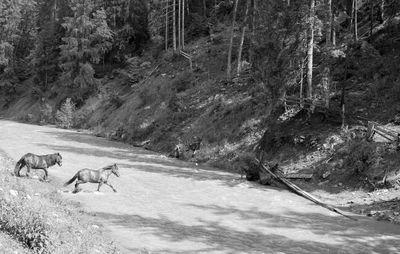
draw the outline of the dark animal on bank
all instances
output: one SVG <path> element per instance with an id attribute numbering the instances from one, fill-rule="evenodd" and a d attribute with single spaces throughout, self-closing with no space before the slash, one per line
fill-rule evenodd
<path id="1" fill-rule="evenodd" d="M 23 156 L 22 157 L 16 164 L 14 172 L 16 176 L 20 176 L 20 170 L 25 166 L 27 169 L 27 174 L 29 177 L 30 170 L 33 169 L 40 169 L 44 170 L 45 174 L 44 179 L 42 180 L 47 180 L 48 176 L 48 172 L 47 169 L 52 166 L 56 164 L 57 164 L 62 167 L 62 157 L 59 153 L 44 155 L 37 155 L 30 153 L 28 153 Z"/>
<path id="2" fill-rule="evenodd" d="M 97 183 L 99 184 L 97 190 L 98 191 L 100 191 L 100 187 L 104 184 L 109 185 L 107 186 L 111 187 L 114 192 L 117 192 L 115 188 L 109 183 L 108 184 L 108 179 L 112 173 L 118 177 L 120 176 L 118 167 L 116 164 L 112 164 L 114 165 L 107 166 L 98 170 L 96 170 L 85 168 L 78 171 L 69 181 L 64 184 L 64 187 L 67 186 L 77 180 L 75 184 L 75 188 L 73 192 L 74 193 L 80 192 L 79 185 L 88 182 L 93 183 Z"/>

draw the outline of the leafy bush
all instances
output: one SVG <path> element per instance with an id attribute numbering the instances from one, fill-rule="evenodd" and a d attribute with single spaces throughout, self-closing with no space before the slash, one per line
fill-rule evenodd
<path id="1" fill-rule="evenodd" d="M 48 226 L 45 222 L 46 220 L 40 212 L 23 204 L 24 200 L 7 198 L 3 196 L 0 200 L 0 207 L 2 208 L 0 211 L 0 228 L 12 235 L 25 245 L 36 253 L 47 253 L 46 249 L 48 248 L 49 242 L 48 235 L 47 237 Z"/>
<path id="2" fill-rule="evenodd" d="M 73 126 L 73 122 L 75 109 L 75 105 L 71 100 L 70 98 L 67 98 L 60 108 L 60 110 L 57 110 L 56 115 L 56 121 L 57 125 L 63 128 L 67 128 L 68 129 L 72 127 Z"/>
<path id="3" fill-rule="evenodd" d="M 359 141 L 355 140 L 350 143 L 349 148 L 345 152 L 345 164 L 349 169 L 353 170 L 354 173 L 358 175 L 363 175 L 368 173 L 371 169 L 373 170 L 379 167 L 379 163 L 382 161 L 382 157 L 381 150 L 375 143 L 371 143 L 364 140 Z"/>
<path id="4" fill-rule="evenodd" d="M 82 109 L 73 113 L 73 127 L 78 128 L 84 128 L 86 127 L 88 118 L 93 112 L 92 110 L 86 109 L 82 110 Z"/>
<path id="5" fill-rule="evenodd" d="M 193 86 L 193 81 L 192 83 L 193 77 L 192 73 L 187 71 L 188 72 L 185 72 L 174 80 L 172 84 L 172 88 L 176 90 L 177 93 L 185 91 Z"/>

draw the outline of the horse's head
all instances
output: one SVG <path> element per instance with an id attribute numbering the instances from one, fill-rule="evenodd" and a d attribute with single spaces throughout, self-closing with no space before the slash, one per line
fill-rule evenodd
<path id="1" fill-rule="evenodd" d="M 62 157 L 60 153 L 56 153 L 55 156 L 55 162 L 60 166 L 62 166 Z"/>
<path id="2" fill-rule="evenodd" d="M 119 169 L 117 165 L 118 164 L 114 164 L 111 169 L 112 173 L 116 175 L 118 177 L 120 177 L 119 170 Z"/>

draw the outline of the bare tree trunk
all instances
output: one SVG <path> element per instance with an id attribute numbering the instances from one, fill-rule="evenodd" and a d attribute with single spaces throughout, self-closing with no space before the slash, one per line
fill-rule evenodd
<path id="1" fill-rule="evenodd" d="M 177 46 L 176 33 L 176 0 L 173 0 L 173 9 L 172 13 L 173 17 L 173 44 L 174 52 L 178 51 L 177 50 Z"/>
<path id="2" fill-rule="evenodd" d="M 251 30 L 252 28 L 251 35 L 251 41 L 249 49 L 249 62 L 252 63 L 254 58 L 253 48 L 255 39 L 256 21 L 256 16 L 257 0 L 252 0 L 252 23 Z"/>
<path id="3" fill-rule="evenodd" d="M 313 88 L 312 90 L 313 71 L 313 57 L 314 37 L 314 25 L 315 5 L 315 0 L 311 0 L 310 11 L 310 37 L 308 47 L 308 54 L 307 52 L 308 57 L 307 78 L 308 89 L 307 90 L 307 96 L 310 100 L 312 97 Z"/>
<path id="4" fill-rule="evenodd" d="M 305 59 L 303 58 L 301 62 L 300 71 L 300 106 L 303 107 L 303 92 L 304 76 L 304 71 Z"/>
<path id="5" fill-rule="evenodd" d="M 346 123 L 345 122 L 345 93 L 347 81 L 348 71 L 348 64 L 346 60 L 345 61 L 344 65 L 345 69 L 345 74 L 344 72 L 345 77 L 343 82 L 342 83 L 341 103 L 341 110 L 342 124 L 342 128 L 344 128 Z"/>
<path id="6" fill-rule="evenodd" d="M 56 21 L 58 21 L 58 17 L 57 13 L 58 15 L 58 9 L 57 11 L 58 7 L 58 0 L 55 0 L 54 3 L 53 10 L 53 14 L 52 16 L 53 22 Z"/>
<path id="7" fill-rule="evenodd" d="M 247 28 L 247 23 L 248 15 L 250 4 L 250 0 L 247 0 L 245 16 L 244 18 L 242 31 L 240 44 L 238 54 L 238 59 L 237 72 L 237 76 L 239 76 L 241 71 L 241 60 L 245 35 Z"/>
<path id="8" fill-rule="evenodd" d="M 232 65 L 231 67 L 232 56 L 232 52 L 234 36 L 234 30 L 236 17 L 238 4 L 239 0 L 235 0 L 235 5 L 233 13 L 233 18 L 231 30 L 230 43 L 228 53 L 227 73 L 227 77 L 230 78 L 231 76 L 231 71 Z"/>
<path id="9" fill-rule="evenodd" d="M 380 17 L 382 24 L 384 21 L 384 12 L 385 4 L 385 0 L 381 0 L 380 9 Z"/>
<path id="10" fill-rule="evenodd" d="M 207 11 L 206 0 L 203 0 L 203 13 L 204 17 L 207 17 Z"/>
<path id="11" fill-rule="evenodd" d="M 332 18 L 333 22 L 331 23 L 333 23 L 332 30 L 332 45 L 335 46 L 336 46 L 336 28 L 335 17 L 333 13 Z"/>
<path id="12" fill-rule="evenodd" d="M 323 73 L 322 82 L 323 90 L 324 88 L 325 106 L 327 108 L 329 108 L 330 102 L 330 69 L 329 67 L 325 67 Z"/>
<path id="13" fill-rule="evenodd" d="M 182 49 L 186 48 L 185 47 L 185 1 L 187 0 L 183 0 L 182 13 Z"/>
<path id="14" fill-rule="evenodd" d="M 169 28 L 168 24 L 169 20 L 168 18 L 169 4 L 169 0 L 167 0 L 166 2 L 166 6 L 165 23 L 165 50 L 169 49 L 168 48 L 168 32 L 169 32 L 168 28 Z"/>
<path id="15" fill-rule="evenodd" d="M 343 82 L 342 85 L 341 103 L 341 112 L 342 124 L 342 128 L 346 127 L 345 126 L 345 82 Z"/>
<path id="16" fill-rule="evenodd" d="M 182 49 L 181 48 L 181 6 L 182 8 L 181 4 L 182 0 L 178 0 L 178 50 Z"/>
<path id="17" fill-rule="evenodd" d="M 354 41 L 358 42 L 358 20 L 357 16 L 358 10 L 358 0 L 353 0 L 353 13 L 354 17 L 353 15 L 354 23 L 353 21 L 354 27 Z"/>
<path id="18" fill-rule="evenodd" d="M 326 33 L 326 43 L 329 47 L 332 43 L 332 38 L 331 40 L 332 32 L 332 25 L 333 27 L 332 20 L 332 0 L 328 0 L 327 6 L 328 8 L 328 25 Z"/>
<path id="19" fill-rule="evenodd" d="M 370 35 L 371 37 L 373 33 L 373 29 L 374 13 L 374 5 L 373 1 L 375 0 L 370 0 Z"/>

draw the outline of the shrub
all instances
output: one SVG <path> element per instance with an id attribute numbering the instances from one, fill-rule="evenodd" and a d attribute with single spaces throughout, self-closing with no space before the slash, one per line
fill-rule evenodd
<path id="1" fill-rule="evenodd" d="M 183 74 L 179 76 L 173 81 L 172 86 L 176 91 L 177 92 L 183 92 L 192 87 L 193 85 L 193 81 L 192 83 L 193 77 L 193 76 L 191 72 L 184 72 Z"/>
<path id="2" fill-rule="evenodd" d="M 43 217 L 41 213 L 34 209 L 28 209 L 31 208 L 22 203 L 25 201 L 18 199 L 3 198 L 0 201 L 0 208 L 0 226 L 2 230 L 17 238 L 18 240 L 36 253 L 47 253 L 46 249 L 48 248 L 49 242 L 47 234 L 48 228 Z"/>
<path id="3" fill-rule="evenodd" d="M 45 103 L 45 104 L 41 106 L 40 113 L 40 124 L 52 123 L 51 122 L 53 121 L 53 110 L 51 106 L 47 103 Z"/>
<path id="4" fill-rule="evenodd" d="M 73 125 L 74 114 L 75 110 L 75 106 L 73 102 L 72 102 L 70 98 L 67 98 L 60 108 L 60 110 L 57 110 L 56 115 L 56 121 L 57 125 L 63 128 L 67 128 L 68 129 L 72 127 Z"/>
<path id="5" fill-rule="evenodd" d="M 85 128 L 87 124 L 88 119 L 93 112 L 92 110 L 86 109 L 80 110 L 75 112 L 74 111 L 72 123 L 73 121 L 73 127 L 78 128 Z"/>
<path id="6" fill-rule="evenodd" d="M 379 148 L 375 143 L 371 143 L 364 140 L 360 141 L 356 140 L 351 142 L 348 149 L 345 153 L 347 153 L 346 156 L 345 163 L 355 174 L 360 175 L 364 175 L 368 173 L 372 169 L 379 167 L 379 164 L 382 160 L 382 156 L 381 152 Z"/>

